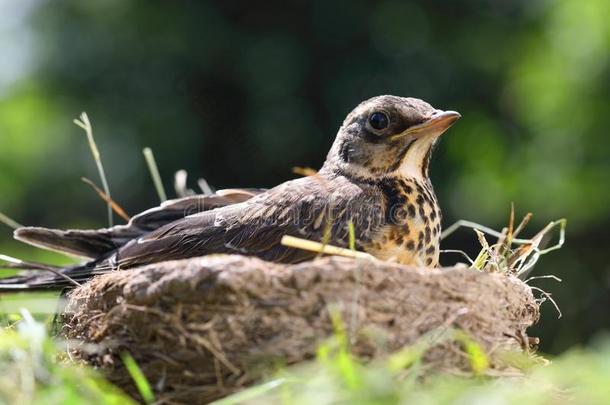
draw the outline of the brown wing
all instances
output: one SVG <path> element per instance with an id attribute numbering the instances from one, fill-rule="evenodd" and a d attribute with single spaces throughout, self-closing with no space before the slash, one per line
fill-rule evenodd
<path id="1" fill-rule="evenodd" d="M 342 246 L 348 246 L 348 224 L 350 220 L 355 224 L 356 236 L 359 245 L 369 240 L 371 235 L 380 225 L 383 217 L 380 194 L 375 188 L 357 186 L 344 179 L 334 179 L 329 183 L 322 183 L 313 177 L 309 177 L 288 182 L 245 202 L 193 215 L 164 226 L 144 236 L 131 241 L 97 267 L 126 268 L 160 261 L 178 259 L 214 253 L 237 253 L 257 256 L 269 261 L 284 262 L 298 262 L 314 257 L 314 253 L 282 246 L 280 242 L 283 235 L 293 235 L 320 242 L 328 228 L 330 238 L 329 243 Z"/>
<path id="2" fill-rule="evenodd" d="M 229 189 L 227 190 L 219 190 L 215 194 L 191 196 L 167 201 L 156 207 L 143 212 L 133 217 L 128 224 L 108 228 L 93 230 L 60 230 L 37 227 L 28 227 L 17 229 L 14 235 L 15 239 L 37 247 L 61 252 L 88 258 L 99 258 L 124 245 L 131 240 L 143 235 L 170 223 L 196 213 L 243 202 L 265 191 L 264 189 Z"/>

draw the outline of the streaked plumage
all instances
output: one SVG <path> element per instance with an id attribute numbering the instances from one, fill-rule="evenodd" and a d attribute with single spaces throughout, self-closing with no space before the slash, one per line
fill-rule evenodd
<path id="1" fill-rule="evenodd" d="M 62 271 L 77 281 L 85 280 L 96 274 L 167 260 L 185 258 L 214 253 L 239 253 L 258 256 L 266 260 L 290 263 L 311 259 L 314 253 L 282 246 L 279 242 L 284 234 L 320 241 L 328 231 L 329 243 L 340 246 L 348 245 L 348 222 L 354 223 L 358 248 L 383 259 L 393 259 L 406 264 L 434 265 L 438 264 L 438 250 L 440 231 L 440 211 L 428 175 L 429 157 L 438 137 L 460 116 L 456 113 L 436 110 L 422 100 L 389 96 L 379 96 L 363 102 L 347 116 L 321 170 L 315 175 L 286 182 L 269 190 L 229 190 L 209 196 L 196 196 L 172 201 L 134 217 L 127 225 L 92 231 L 61 231 L 38 228 L 23 228 L 16 231 L 15 237 L 24 242 L 93 259 L 87 264 Z M 63 286 L 67 282 L 52 273 L 28 278 L 20 277 L 0 281 L 0 288 L 38 288 Z"/>

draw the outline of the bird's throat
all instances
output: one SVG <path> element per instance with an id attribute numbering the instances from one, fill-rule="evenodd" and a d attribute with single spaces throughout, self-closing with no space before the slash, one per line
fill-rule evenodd
<path id="1" fill-rule="evenodd" d="M 430 158 L 436 139 L 425 137 L 416 140 L 411 144 L 396 171 L 397 174 L 405 178 L 413 178 L 422 180 L 426 180 L 428 177 L 428 169 Z"/>

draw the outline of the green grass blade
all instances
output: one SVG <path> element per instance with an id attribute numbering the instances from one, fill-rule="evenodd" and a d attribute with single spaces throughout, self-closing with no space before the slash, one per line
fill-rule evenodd
<path id="1" fill-rule="evenodd" d="M 0 223 L 3 223 L 13 229 L 15 229 L 23 227 L 23 225 L 22 225 L 11 218 L 0 212 Z"/>
<path id="2" fill-rule="evenodd" d="M 127 352 L 121 352 L 121 358 L 125 366 L 133 380 L 141 396 L 145 403 L 150 404 L 155 401 L 155 397 L 151 387 L 148 381 L 140 368 L 132 356 Z"/>
<path id="3" fill-rule="evenodd" d="M 105 194 L 111 199 L 111 196 L 100 153 L 93 136 L 92 127 L 87 114 L 84 111 L 80 116 L 80 120 L 76 119 L 72 121 L 85 131 L 93 157 L 95 161 Z M 107 203 L 108 221 L 110 227 L 113 227 L 113 212 L 111 203 Z"/>
<path id="4" fill-rule="evenodd" d="M 355 251 L 356 249 L 356 243 L 355 228 L 353 222 L 350 220 L 348 224 L 349 238 L 349 246 L 350 250 Z"/>
<path id="5" fill-rule="evenodd" d="M 167 195 L 165 191 L 154 155 L 151 148 L 147 147 L 143 149 L 143 153 L 148 167 L 154 184 L 158 195 L 161 202 L 167 201 Z"/>
<path id="6" fill-rule="evenodd" d="M 486 354 L 480 345 L 472 337 L 462 330 L 455 330 L 455 339 L 462 344 L 467 355 L 473 372 L 476 375 L 482 375 L 489 367 L 489 360 Z"/>

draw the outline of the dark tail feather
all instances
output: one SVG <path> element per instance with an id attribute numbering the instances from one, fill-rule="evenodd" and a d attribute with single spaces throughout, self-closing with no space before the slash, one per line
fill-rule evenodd
<path id="1" fill-rule="evenodd" d="M 0 268 L 23 270 L 25 274 L 21 274 L 5 278 L 0 278 L 0 293 L 7 292 L 32 291 L 41 290 L 61 290 L 65 288 L 73 288 L 79 286 L 101 271 L 94 271 L 94 267 L 87 264 L 68 267 L 63 268 L 45 264 L 32 262 L 28 262 L 5 255 L 0 255 L 0 261 L 6 262 Z"/>
<path id="2" fill-rule="evenodd" d="M 37 227 L 26 227 L 15 230 L 14 235 L 15 239 L 33 246 L 48 250 L 55 251 L 88 258 L 95 258 L 115 249 L 120 245 L 114 239 L 112 233 L 113 229 L 85 230 L 60 230 Z"/>
<path id="3" fill-rule="evenodd" d="M 82 257 L 93 259 L 101 257 L 122 246 L 131 240 L 177 220 L 181 219 L 188 215 L 243 202 L 266 190 L 260 189 L 230 189 L 228 190 L 220 190 L 211 195 L 202 195 L 192 196 L 166 201 L 159 206 L 145 211 L 131 218 L 129 223 L 108 228 L 89 230 L 62 230 L 37 227 L 26 227 L 15 229 L 14 238 L 20 241 L 36 247 Z"/>

